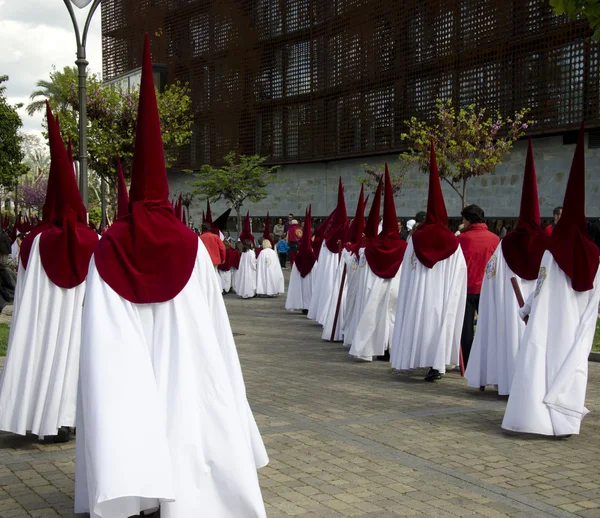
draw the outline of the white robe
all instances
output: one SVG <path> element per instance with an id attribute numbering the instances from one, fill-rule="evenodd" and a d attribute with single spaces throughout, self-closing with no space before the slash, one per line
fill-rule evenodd
<path id="1" fill-rule="evenodd" d="M 382 356 L 389 348 L 394 329 L 400 279 L 402 268 L 402 264 L 393 279 L 384 279 L 375 274 L 368 264 L 365 268 L 368 279 L 366 284 L 371 286 L 364 308 L 355 332 L 349 354 L 363 360 L 372 361 L 373 357 Z"/>
<path id="2" fill-rule="evenodd" d="M 249 250 L 246 252 L 242 253 L 236 282 L 236 291 L 237 295 L 243 298 L 251 298 L 256 295 L 257 279 L 256 274 L 257 262 L 254 250 Z"/>
<path id="3" fill-rule="evenodd" d="M 359 250 L 359 257 L 353 256 L 352 261 L 352 267 L 354 271 L 351 275 L 345 310 L 343 334 L 344 338 L 344 345 L 348 347 L 352 345 L 356 330 L 363 313 L 364 309 L 374 282 L 376 276 L 371 276 L 367 275 L 367 264 L 364 247 Z"/>
<path id="4" fill-rule="evenodd" d="M 309 319 L 314 320 L 323 325 L 326 315 L 327 304 L 330 295 L 333 290 L 333 285 L 339 261 L 339 254 L 335 254 L 329 251 L 324 242 L 323 242 L 318 260 L 319 265 L 314 285 L 315 289 L 312 296 L 308 316 Z"/>
<path id="5" fill-rule="evenodd" d="M 348 274 L 352 267 L 352 255 L 346 248 L 342 252 L 342 256 L 339 262 L 332 290 L 328 298 L 328 302 L 326 306 L 326 315 L 324 320 L 322 338 L 324 340 L 331 340 L 331 337 L 336 314 L 338 315 L 333 341 L 343 341 L 344 314 L 347 295 L 347 284 Z M 339 310 L 338 309 L 338 300 L 340 301 Z M 340 297 L 340 290 L 341 292 L 341 300 Z"/>
<path id="6" fill-rule="evenodd" d="M 445 373 L 447 364 L 459 364 L 459 354 L 467 291 L 467 267 L 460 245 L 452 256 L 435 264 L 430 270 L 420 262 L 415 254 L 412 240 L 410 240 L 403 261 L 395 325 L 390 353 L 391 367 L 400 370 L 428 367 L 436 369 L 441 373 Z"/>
<path id="7" fill-rule="evenodd" d="M 231 290 L 237 293 L 238 276 L 239 276 L 237 268 L 231 268 Z"/>
<path id="8" fill-rule="evenodd" d="M 36 236 L 32 245 L 27 271 L 20 265 L 15 294 L 14 309 L 10 331 L 6 362 L 0 380 L 0 429 L 22 435 L 29 431 L 41 437 L 56 435 L 60 427 L 74 427 L 76 418 L 77 386 L 79 363 L 82 306 L 86 288 L 85 281 L 73 289 L 64 289 L 57 286 L 49 279 L 42 265 L 39 250 L 40 236 Z"/>
<path id="9" fill-rule="evenodd" d="M 285 283 L 283 274 L 279 260 L 275 251 L 269 248 L 262 250 L 257 260 L 257 269 L 256 273 L 257 279 L 257 289 L 256 291 L 258 295 L 276 296 L 285 292 Z"/>
<path id="10" fill-rule="evenodd" d="M 126 518 L 161 505 L 161 518 L 208 517 L 215 518 L 266 517 L 256 469 L 267 464 L 268 457 L 246 398 L 244 383 L 235 345 L 217 277 L 205 247 L 200 244 L 194 270 L 186 286 L 174 299 L 164 303 L 134 304 L 120 297 L 100 277 L 93 260 L 90 267 L 82 328 L 81 368 L 76 450 L 75 513 L 91 512 L 91 518 Z"/>
<path id="11" fill-rule="evenodd" d="M 499 395 L 509 395 L 521 339 L 525 331 L 525 324 L 518 314 L 519 306 L 511 282 L 512 277 L 517 277 L 525 301 L 535 289 L 536 281 L 529 281 L 521 279 L 510 269 L 503 255 L 501 243 L 488 263 L 481 290 L 476 332 L 465 375 L 469 387 L 476 388 L 488 385 L 497 385 Z"/>
<path id="12" fill-rule="evenodd" d="M 308 310 L 312 295 L 317 263 L 316 261 L 311 271 L 303 278 L 300 273 L 295 264 L 292 266 L 291 271 L 290 278 L 285 306 L 286 309 L 291 311 L 298 310 Z"/>
<path id="13" fill-rule="evenodd" d="M 217 269 L 222 289 L 223 292 L 227 293 L 231 290 L 232 286 L 232 277 L 233 279 L 232 269 L 225 271 Z"/>
<path id="14" fill-rule="evenodd" d="M 587 384 L 588 358 L 592 346 L 598 315 L 598 306 L 600 299 L 600 269 L 596 275 L 593 289 L 586 292 L 577 292 L 572 289 L 571 281 L 559 267 L 550 252 L 546 251 L 543 257 L 535 290 L 527 302 L 531 309 L 528 325 L 521 342 L 510 394 L 502 426 L 504 429 L 519 432 L 561 436 L 579 433 L 582 419 L 588 412 L 584 405 Z"/>

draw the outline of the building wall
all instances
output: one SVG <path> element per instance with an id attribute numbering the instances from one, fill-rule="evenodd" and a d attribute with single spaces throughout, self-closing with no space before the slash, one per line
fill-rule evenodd
<path id="1" fill-rule="evenodd" d="M 280 173 L 288 182 L 275 185 L 271 188 L 269 196 L 262 202 L 245 206 L 244 211 L 248 209 L 254 217 L 263 217 L 269 210 L 271 215 L 282 216 L 291 212 L 302 217 L 306 206 L 311 203 L 314 217 L 326 216 L 335 207 L 337 194 L 338 177 L 342 175 L 349 215 L 353 214 L 361 187 L 356 178 L 363 170 L 361 165 L 367 163 L 373 165 L 396 161 L 397 155 L 375 157 L 305 164 L 285 165 L 280 168 Z M 494 175 L 485 176 L 471 180 L 468 185 L 467 202 L 479 204 L 489 218 L 508 218 L 518 216 L 523 173 L 528 142 L 524 140 L 516 143 L 511 153 L 497 169 Z M 534 149 L 542 218 L 551 218 L 553 208 L 562 204 L 575 145 L 563 145 L 562 136 L 534 139 Z M 396 198 L 397 217 L 406 218 L 413 217 L 417 211 L 426 210 L 427 200 L 427 176 L 415 170 L 410 171 L 406 186 Z M 588 217 L 600 217 L 600 149 L 588 149 L 586 136 L 586 213 Z M 442 181 L 442 186 L 449 216 L 456 217 L 460 215 L 460 197 Z M 194 177 L 177 173 L 171 173 L 169 179 L 172 195 L 192 190 L 188 183 Z M 195 224 L 199 223 L 205 202 L 194 200 L 190 211 Z M 222 202 L 212 205 L 215 216 L 224 211 L 226 206 Z"/>

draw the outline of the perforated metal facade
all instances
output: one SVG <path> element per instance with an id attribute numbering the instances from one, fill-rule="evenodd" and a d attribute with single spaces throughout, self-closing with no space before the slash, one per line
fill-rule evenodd
<path id="1" fill-rule="evenodd" d="M 452 98 L 461 105 L 473 103 L 507 113 L 530 106 L 533 134 L 555 133 L 576 128 L 584 118 L 588 127 L 600 126 L 599 88 L 600 72 L 598 45 L 588 40 L 591 32 L 586 21 L 573 22 L 553 14 L 547 0 L 102 0 L 103 61 L 105 78 L 115 77 L 139 66 L 143 32 L 150 33 L 154 61 L 168 64 L 169 80 L 189 81 L 194 97 L 195 125 L 193 142 L 182 151 L 180 167 L 195 168 L 204 163 L 218 163 L 230 150 L 268 155 L 272 163 L 291 163 L 387 153 L 403 149 L 404 120 L 411 116 L 430 117 L 436 98 Z"/>

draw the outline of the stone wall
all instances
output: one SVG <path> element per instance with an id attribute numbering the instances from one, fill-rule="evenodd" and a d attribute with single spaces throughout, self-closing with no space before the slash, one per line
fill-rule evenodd
<path id="1" fill-rule="evenodd" d="M 289 181 L 273 186 L 269 195 L 263 202 L 246 206 L 254 217 L 263 217 L 269 210 L 271 215 L 282 216 L 291 212 L 302 217 L 306 206 L 312 202 L 314 217 L 326 216 L 336 205 L 338 177 L 342 176 L 345 188 L 348 213 L 353 215 L 361 185 L 354 179 L 363 172 L 362 164 L 381 164 L 386 161 L 392 163 L 398 158 L 394 155 L 376 157 L 282 166 L 279 173 Z M 527 147 L 527 140 L 517 142 L 512 152 L 497 169 L 495 174 L 473 179 L 468 184 L 467 201 L 481 206 L 489 218 L 509 218 L 518 216 L 523 171 Z M 563 145 L 562 136 L 534 139 L 534 148 L 542 217 L 551 218 L 553 208 L 562 203 L 575 145 Z M 416 170 L 410 172 L 406 188 L 396 197 L 397 217 L 406 218 L 412 217 L 417 211 L 426 209 L 427 197 L 427 177 Z M 600 217 L 600 149 L 588 149 L 586 137 L 587 192 L 586 215 L 592 218 Z M 186 183 L 194 178 L 173 171 L 169 176 L 171 194 L 186 192 L 192 188 Z M 454 191 L 442 182 L 449 217 L 458 217 L 460 212 L 460 199 Z M 191 215 L 195 223 L 199 224 L 204 203 L 196 199 L 192 204 Z M 215 217 L 226 209 L 222 202 L 213 205 Z"/>

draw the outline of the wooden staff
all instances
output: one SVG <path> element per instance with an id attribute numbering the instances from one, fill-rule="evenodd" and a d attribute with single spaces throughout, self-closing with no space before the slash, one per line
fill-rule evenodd
<path id="1" fill-rule="evenodd" d="M 335 315 L 330 340 L 330 342 L 334 342 L 334 338 L 340 311 L 342 297 L 344 286 L 346 275 L 347 264 L 344 264 L 344 267 L 341 279 L 341 282 L 338 297 Z"/>
<path id="2" fill-rule="evenodd" d="M 520 308 L 522 308 L 525 306 L 525 302 L 521 291 L 520 286 L 516 277 L 512 277 L 511 279 L 511 283 Z M 529 323 L 528 322 L 529 316 L 526 316 L 524 319 L 525 324 Z"/>

